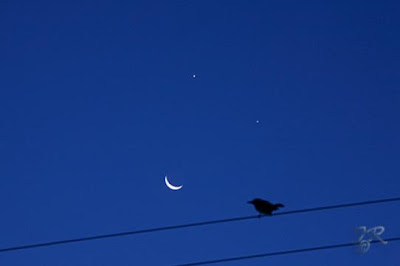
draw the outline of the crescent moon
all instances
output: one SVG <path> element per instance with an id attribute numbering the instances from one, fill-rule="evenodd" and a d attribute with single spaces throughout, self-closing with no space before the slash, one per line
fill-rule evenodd
<path id="1" fill-rule="evenodd" d="M 172 190 L 178 190 L 182 188 L 183 186 L 184 185 L 179 186 L 175 186 L 171 184 L 168 180 L 167 176 L 165 176 L 165 183 L 169 189 L 170 188 Z"/>

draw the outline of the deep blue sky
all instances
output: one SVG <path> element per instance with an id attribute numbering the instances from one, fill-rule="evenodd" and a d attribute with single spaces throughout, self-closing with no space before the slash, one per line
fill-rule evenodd
<path id="1" fill-rule="evenodd" d="M 399 196 L 400 122 L 400 5 L 398 1 L 40 1 L 2 0 L 0 6 L 0 248 L 25 244 L 255 214 L 247 201 L 256 197 L 284 203 L 287 210 Z M 165 265 L 356 241 L 355 227 L 383 225 L 387 228 L 382 238 L 400 236 L 399 202 L 340 210 L 283 216 L 49 247 L 0 254 L 0 265 L 82 266 L 93 265 Z M 226 265 L 328 266 L 347 265 L 393 265 L 400 260 L 399 242 L 384 246 L 378 243 L 364 257 L 351 248 L 235 262 Z M 183 184 L 183 189 L 175 192 L 167 189 L 163 179 L 167 174 L 175 185 Z"/>

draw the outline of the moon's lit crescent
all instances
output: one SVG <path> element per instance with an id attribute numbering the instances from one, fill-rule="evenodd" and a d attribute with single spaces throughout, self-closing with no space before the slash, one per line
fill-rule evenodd
<path id="1" fill-rule="evenodd" d="M 165 183 L 169 189 L 170 188 L 172 190 L 178 190 L 182 188 L 183 186 L 184 185 L 179 186 L 175 186 L 171 184 L 168 180 L 167 176 L 165 176 Z"/>

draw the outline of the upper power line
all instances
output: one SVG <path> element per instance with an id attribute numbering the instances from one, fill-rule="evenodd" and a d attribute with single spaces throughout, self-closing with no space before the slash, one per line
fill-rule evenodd
<path id="1" fill-rule="evenodd" d="M 79 242 L 95 240 L 116 237 L 145 233 L 150 233 L 160 231 L 172 230 L 181 228 L 194 227 L 221 223 L 225 223 L 243 220 L 247 220 L 251 219 L 260 218 L 259 215 L 253 215 L 249 216 L 245 216 L 223 219 L 206 221 L 200 222 L 169 226 L 122 232 L 98 235 L 77 238 L 71 239 L 61 240 L 31 244 L 4 248 L 0 248 L 0 253 L 5 252 L 27 249 L 58 245 Z M 377 200 L 342 204 L 309 208 L 283 212 L 275 213 L 272 216 L 293 214 L 298 213 L 304 213 L 309 212 L 351 207 L 366 205 L 386 203 L 387 202 L 391 202 L 400 201 L 400 197 L 396 197 L 394 198 L 389 198 Z M 269 217 L 271 216 L 260 216 L 262 217 Z"/>

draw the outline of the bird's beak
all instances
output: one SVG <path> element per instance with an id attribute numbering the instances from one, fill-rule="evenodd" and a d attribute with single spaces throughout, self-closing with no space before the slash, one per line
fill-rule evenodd
<path id="1" fill-rule="evenodd" d="M 251 201 L 246 202 L 249 204 L 250 204 L 254 203 Z"/>

